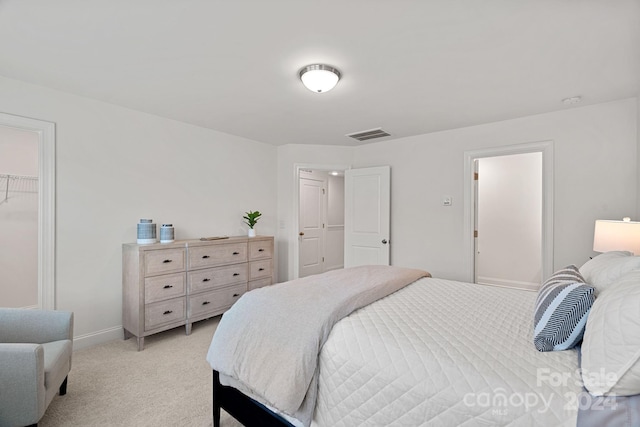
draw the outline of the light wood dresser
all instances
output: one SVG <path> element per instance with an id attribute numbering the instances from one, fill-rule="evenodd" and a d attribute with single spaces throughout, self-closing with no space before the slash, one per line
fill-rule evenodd
<path id="1" fill-rule="evenodd" d="M 123 244 L 123 325 L 125 338 L 137 337 L 138 350 L 144 349 L 144 337 L 166 330 L 184 325 L 189 336 L 192 323 L 218 315 L 229 309 L 238 298 L 247 291 L 274 283 L 275 279 L 273 259 L 274 249 L 274 239 L 270 236 L 232 237 L 216 240 L 185 240 L 162 244 Z"/>

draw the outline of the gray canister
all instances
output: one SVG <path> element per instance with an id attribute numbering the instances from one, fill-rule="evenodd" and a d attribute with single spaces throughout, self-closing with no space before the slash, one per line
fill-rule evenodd
<path id="1" fill-rule="evenodd" d="M 156 232 L 156 224 L 153 224 L 152 219 L 140 219 L 140 223 L 137 226 L 137 243 L 142 244 L 157 243 Z"/>
<path id="2" fill-rule="evenodd" d="M 161 228 L 160 229 L 160 243 L 169 243 L 174 242 L 174 227 L 170 224 L 162 224 Z"/>

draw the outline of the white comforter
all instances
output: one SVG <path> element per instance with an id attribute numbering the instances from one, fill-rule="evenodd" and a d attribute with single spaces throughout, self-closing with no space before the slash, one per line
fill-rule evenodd
<path id="1" fill-rule="evenodd" d="M 331 330 L 335 323 L 352 312 L 392 293 L 430 274 L 421 270 L 388 266 L 358 266 L 294 280 L 255 290 L 244 295 L 223 317 L 217 328 L 207 355 L 207 360 L 212 368 L 220 372 L 222 382 L 230 384 L 257 400 L 297 419 L 305 426 L 310 425 L 316 399 L 318 355 Z"/>
<path id="2" fill-rule="evenodd" d="M 532 292 L 484 286 L 430 278 L 425 278 L 353 313 L 336 324 L 322 349 L 319 359 L 318 398 L 312 426 L 495 426 L 576 426 L 578 400 L 583 396 L 579 378 L 577 354 L 575 350 L 541 353 L 532 344 L 532 320 L 536 294 Z"/>

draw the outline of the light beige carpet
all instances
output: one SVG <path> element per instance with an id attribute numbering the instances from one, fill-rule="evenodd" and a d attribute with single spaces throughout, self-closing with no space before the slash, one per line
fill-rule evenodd
<path id="1" fill-rule="evenodd" d="M 145 338 L 145 349 L 138 353 L 136 339 L 118 340 L 74 352 L 68 382 L 67 395 L 55 397 L 38 425 L 43 427 L 82 426 L 185 426 L 207 427 L 212 425 L 211 397 L 212 393 L 212 371 L 205 359 L 208 348 L 220 317 L 194 323 L 191 336 L 186 336 L 184 326 Z M 241 425 L 223 411 L 221 425 L 227 427 L 236 427 Z"/>

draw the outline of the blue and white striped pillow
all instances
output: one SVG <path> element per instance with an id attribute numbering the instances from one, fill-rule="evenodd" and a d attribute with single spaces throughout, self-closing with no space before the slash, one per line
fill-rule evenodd
<path id="1" fill-rule="evenodd" d="M 580 342 L 583 336 L 588 315 L 595 298 L 595 288 L 587 284 L 576 266 L 571 265 L 554 273 L 542 286 L 539 291 L 536 303 L 534 319 L 534 345 L 538 351 L 553 351 L 566 350 L 572 348 Z"/>

